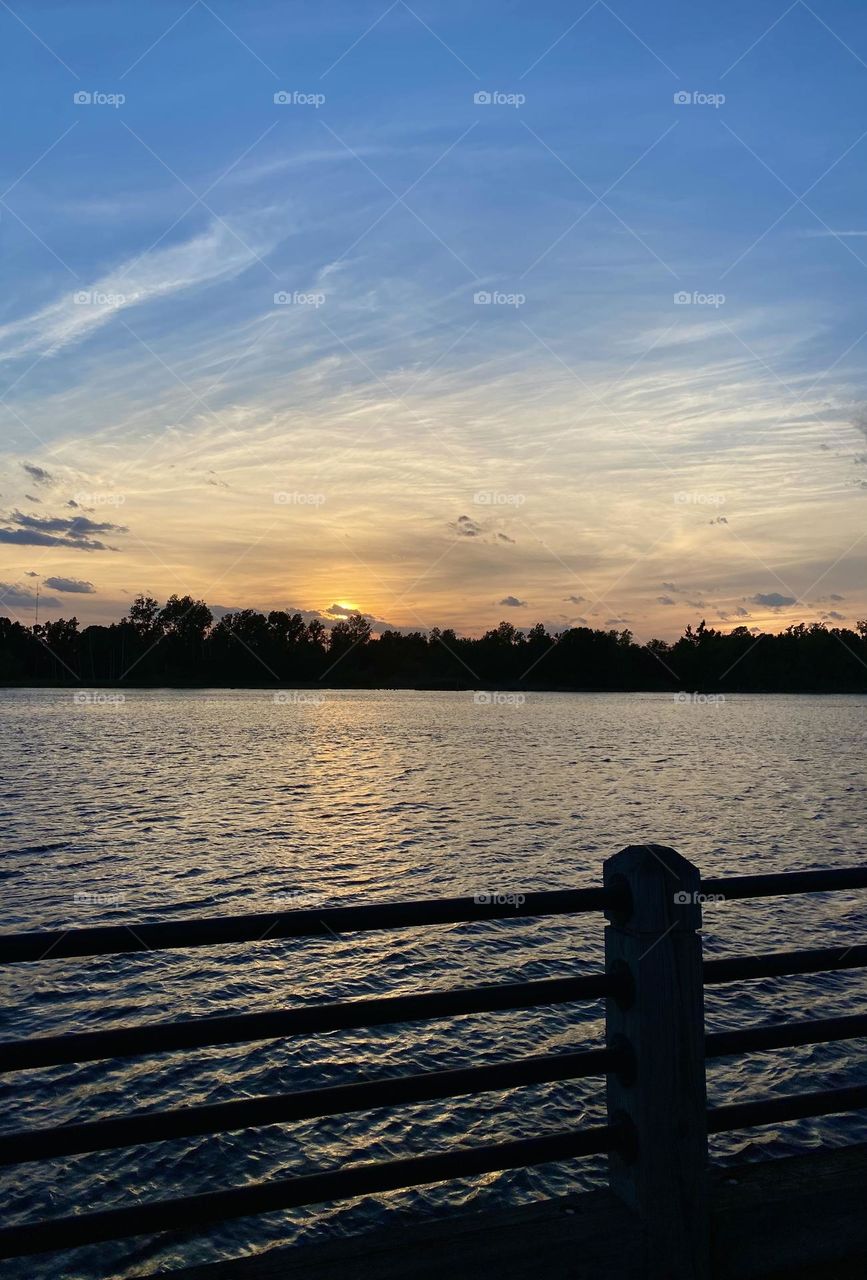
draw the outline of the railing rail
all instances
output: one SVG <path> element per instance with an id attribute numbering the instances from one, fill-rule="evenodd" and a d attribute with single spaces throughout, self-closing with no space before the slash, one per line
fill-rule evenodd
<path id="1" fill-rule="evenodd" d="M 0 963 L 15 963 L 286 938 L 332 936 L 337 933 L 604 911 L 607 917 L 605 972 L 416 994 L 387 996 L 34 1038 L 0 1045 L 0 1070 L 10 1072 L 73 1063 L 584 1001 L 605 1000 L 606 1044 L 509 1061 L 363 1081 L 200 1106 L 175 1108 L 0 1135 L 0 1165 L 16 1165 L 74 1154 L 595 1076 L 606 1077 L 607 1125 L 349 1167 L 197 1195 L 0 1229 L 0 1256 L 24 1255 L 145 1233 L 203 1226 L 225 1219 L 607 1152 L 611 1188 L 641 1217 L 651 1266 L 678 1280 L 704 1280 L 708 1275 L 707 1134 L 867 1107 L 867 1085 L 706 1108 L 705 1063 L 721 1057 L 867 1036 L 867 1014 L 777 1023 L 705 1034 L 702 990 L 710 985 L 860 968 L 867 965 L 867 944 L 749 956 L 702 958 L 701 902 L 710 895 L 731 899 L 867 888 L 867 868 L 701 879 L 697 868 L 663 846 L 634 846 L 607 860 L 603 887 L 533 894 L 510 900 L 454 899 L 143 924 L 0 936 Z"/>
<path id="2" fill-rule="evenodd" d="M 721 895 L 728 901 L 771 896 L 786 896 L 805 893 L 832 892 L 867 888 L 867 867 L 827 869 L 800 872 L 772 873 L 748 876 L 701 879 L 701 892 L 708 896 L 716 894 Z"/>
<path id="3" fill-rule="evenodd" d="M 781 1097 L 775 1097 L 735 1104 L 720 1105 L 708 1111 L 708 1133 L 713 1134 L 755 1126 L 842 1113 L 867 1107 L 867 1084 L 843 1088 Z"/>
<path id="4" fill-rule="evenodd" d="M 441 1181 L 564 1160 L 608 1151 L 620 1137 L 617 1128 L 605 1125 L 580 1130 L 475 1147 L 460 1147 L 444 1153 L 358 1165 L 333 1171 L 271 1180 L 229 1190 L 175 1198 L 144 1205 L 85 1214 L 0 1230 L 0 1256 L 20 1256 L 142 1234 L 202 1226 L 238 1217 L 400 1189 Z"/>
<path id="5" fill-rule="evenodd" d="M 815 1019 L 792 1023 L 781 1023 L 710 1034 L 705 1037 L 705 1058 L 710 1059 L 740 1054 L 839 1041 L 867 1035 L 867 1013 L 828 1019 Z"/>
<path id="6" fill-rule="evenodd" d="M 596 974 L 571 978 L 547 979 L 524 983 L 502 984 L 405 996 L 388 996 L 246 1014 L 211 1017 L 29 1039 L 0 1047 L 0 1072 L 109 1058 L 130 1057 L 168 1051 L 241 1043 L 264 1039 L 354 1029 L 480 1013 L 533 1008 L 572 1001 L 600 999 L 629 984 L 625 975 Z"/>
<path id="7" fill-rule="evenodd" d="M 297 1121 L 499 1090 L 605 1075 L 608 1071 L 624 1069 L 628 1064 L 625 1055 L 607 1047 L 588 1050 L 533 1056 L 519 1060 L 467 1068 L 419 1073 L 200 1106 L 186 1106 L 159 1112 L 145 1111 L 129 1116 L 43 1129 L 31 1129 L 0 1136 L 0 1165 L 10 1165 L 60 1156 L 291 1121 Z"/>
<path id="8" fill-rule="evenodd" d="M 708 959 L 703 961 L 703 982 L 707 985 L 735 982 L 771 977 L 804 975 L 863 967 L 867 964 L 867 945 L 847 945 L 840 947 L 759 954 L 755 956 Z"/>
<path id="9" fill-rule="evenodd" d="M 79 1124 L 18 1131 L 0 1137 L 0 1166 L 193 1136 L 461 1096 L 604 1075 L 613 1072 L 627 1074 L 636 1067 L 625 1046 L 530 1056 L 524 1059 L 469 1068 L 420 1073 L 228 1102 L 138 1113 Z M 776 1024 L 705 1036 L 705 1059 L 867 1036 L 867 1014 L 832 1019 Z"/>
<path id="10" fill-rule="evenodd" d="M 43 960 L 219 945 L 233 945 L 303 937 L 333 937 L 338 934 L 552 915 L 589 913 L 629 906 L 618 892 L 592 887 L 583 889 L 500 896 L 487 894 L 442 899 L 285 911 L 143 923 L 0 935 L 0 963 L 34 962 Z M 520 897 L 521 901 L 505 901 L 505 897 Z"/>
<path id="11" fill-rule="evenodd" d="M 628 914 L 631 909 L 628 884 L 620 883 L 606 887 L 507 895 L 521 900 L 499 901 L 497 894 L 353 906 L 283 911 L 58 930 L 0 934 L 0 964 L 223 945 L 228 945 L 307 937 L 332 937 L 336 934 L 554 915 L 599 912 Z M 706 895 L 722 895 L 726 900 L 867 888 L 867 868 L 853 868 L 708 879 L 701 882 L 700 891 Z"/>

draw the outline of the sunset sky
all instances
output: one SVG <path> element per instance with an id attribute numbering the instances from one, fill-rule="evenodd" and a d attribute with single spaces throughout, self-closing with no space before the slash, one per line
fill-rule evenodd
<path id="1" fill-rule="evenodd" d="M 0 6 L 4 58 L 0 222 L 4 285 L 0 303 L 0 611 L 31 624 L 38 583 L 41 618 L 77 615 L 82 625 L 121 617 L 135 593 L 192 593 L 216 607 L 292 608 L 332 618 L 355 606 L 382 624 L 480 631 L 497 623 L 630 627 L 639 639 L 676 636 L 688 621 L 778 629 L 797 619 L 853 623 L 867 614 L 867 10 L 855 0 L 737 0 L 726 6 L 440 0 L 117 4 L 94 2 Z"/>

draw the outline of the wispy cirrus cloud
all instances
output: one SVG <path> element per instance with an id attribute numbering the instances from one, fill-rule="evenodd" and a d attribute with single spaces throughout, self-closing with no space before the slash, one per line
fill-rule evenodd
<path id="1" fill-rule="evenodd" d="M 277 242 L 275 236 L 245 224 L 236 232 L 224 222 L 214 220 L 205 231 L 182 242 L 159 248 L 128 260 L 81 289 L 70 292 L 30 315 L 0 326 L 0 360 L 8 360 L 34 352 L 50 355 L 72 344 L 81 342 L 124 310 L 185 291 L 235 278 L 268 253 Z"/>

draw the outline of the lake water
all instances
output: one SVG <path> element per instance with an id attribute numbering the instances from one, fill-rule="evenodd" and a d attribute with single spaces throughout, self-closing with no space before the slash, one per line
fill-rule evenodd
<path id="1" fill-rule="evenodd" d="M 603 860 L 630 842 L 670 843 L 710 876 L 853 865 L 863 861 L 867 807 L 864 697 L 731 696 L 721 703 L 677 702 L 667 695 L 527 695 L 525 703 L 475 702 L 469 693 L 344 691 L 276 702 L 269 691 L 132 691 L 122 703 L 76 701 L 71 690 L 0 691 L 4 931 L 214 914 L 494 892 L 511 893 L 599 884 Z M 473 925 L 13 966 L 4 972 L 8 1006 L 2 1038 L 472 984 L 561 976 L 600 968 L 603 921 L 595 915 Z M 2 1189 L 7 1222 L 191 1193 L 379 1158 L 522 1136 L 603 1120 L 601 1080 L 588 1080 L 81 1156 L 6 1171 Z M 204 1102 L 591 1046 L 602 1038 L 601 1005 L 591 1003 L 53 1069 L 2 1077 L 5 1130 L 79 1121 L 136 1109 Z M 126 1276 L 284 1243 L 364 1230 L 400 1213 L 428 1214 L 470 1204 L 496 1206 L 595 1185 L 605 1170 L 598 1158 L 228 1223 L 206 1238 L 139 1239 L 7 1264 L 10 1277 Z M 865 895 L 839 893 L 707 906 L 703 941 L 709 955 L 863 943 Z M 707 1019 L 710 1030 L 863 1010 L 867 974 L 856 971 L 708 989 Z M 863 1040 L 711 1064 L 708 1085 L 713 1103 L 864 1081 Z M 867 1139 L 864 1113 L 752 1130 L 712 1140 L 713 1157 L 775 1156 L 814 1145 Z"/>

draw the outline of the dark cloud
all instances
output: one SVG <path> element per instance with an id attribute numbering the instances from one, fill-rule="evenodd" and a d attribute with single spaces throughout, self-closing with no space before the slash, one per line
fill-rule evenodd
<path id="1" fill-rule="evenodd" d="M 225 606 L 217 604 L 210 604 L 209 607 L 215 621 L 219 621 L 227 614 L 239 612 L 244 606 Z"/>
<path id="2" fill-rule="evenodd" d="M 661 582 L 661 588 L 665 591 L 671 593 L 678 594 L 682 589 L 670 582 Z"/>
<path id="3" fill-rule="evenodd" d="M 578 605 L 586 602 L 586 598 L 580 595 L 571 595 L 564 598 L 566 602 Z"/>
<path id="4" fill-rule="evenodd" d="M 749 611 L 740 606 L 735 609 L 735 616 L 743 618 L 749 617 L 750 615 Z"/>
<path id="5" fill-rule="evenodd" d="M 91 594 L 96 592 L 95 586 L 87 581 L 62 577 L 49 577 L 44 580 L 46 586 L 61 592 L 80 594 Z"/>
<path id="6" fill-rule="evenodd" d="M 833 610 L 821 615 L 824 620 L 829 620 L 840 621 L 845 620 L 845 615 Z"/>
<path id="7" fill-rule="evenodd" d="M 482 532 L 481 526 L 476 522 L 466 515 L 461 515 L 455 523 L 449 527 L 454 529 L 459 536 L 472 537 L 478 537 Z"/>
<path id="8" fill-rule="evenodd" d="M 793 605 L 797 603 L 796 599 L 792 597 L 782 595 L 777 592 L 772 592 L 768 593 L 758 593 L 751 597 L 751 602 L 757 605 L 775 610 Z"/>
<path id="9" fill-rule="evenodd" d="M 430 634 L 429 629 L 421 626 L 413 625 L 399 625 L 382 621 L 373 621 L 371 624 L 371 631 L 374 636 L 379 636 L 386 631 L 393 631 L 403 635 L 419 633 L 425 636 Z"/>
<path id="10" fill-rule="evenodd" d="M 672 597 L 668 596 L 657 596 L 657 602 L 661 605 L 667 606 L 671 606 L 675 605 L 675 601 Z"/>
<path id="11" fill-rule="evenodd" d="M 325 612 L 287 606 L 286 610 L 290 615 L 299 614 L 305 623 L 320 621 L 327 630 L 333 627 L 336 623 L 361 611 L 334 603 Z M 372 614 L 362 613 L 362 615 L 370 625 L 372 634 L 378 636 L 385 631 L 396 631 L 402 634 L 408 634 L 420 631 L 427 635 L 426 628 L 410 625 L 398 625 L 379 618 Z M 216 613 L 217 609 L 212 606 L 212 611 Z"/>
<path id="12" fill-rule="evenodd" d="M 53 483 L 53 477 L 48 471 L 36 465 L 24 462 L 22 466 L 24 470 L 36 483 L 47 485 Z"/>
<path id="13" fill-rule="evenodd" d="M 264 607 L 254 604 L 240 604 L 229 606 L 208 603 L 208 606 L 216 623 L 229 614 L 238 614 L 248 609 L 252 609 L 266 617 L 272 611 L 270 606 Z M 292 615 L 296 613 L 302 613 L 305 622 L 321 616 L 315 611 L 304 611 L 290 608 L 285 611 Z"/>
<path id="14" fill-rule="evenodd" d="M 332 617 L 345 618 L 351 617 L 361 611 L 355 608 L 345 606 L 338 603 L 334 603 L 326 610 L 326 614 Z"/>
<path id="15" fill-rule="evenodd" d="M 497 540 L 506 543 L 514 545 L 516 540 L 501 532 L 498 532 L 496 535 Z"/>
<path id="16" fill-rule="evenodd" d="M 36 594 L 28 588 L 13 584 L 0 582 L 0 611 L 5 608 L 16 609 L 23 608 L 27 609 L 36 607 Z M 57 598 L 50 596 L 40 596 L 40 603 L 47 608 L 59 607 L 60 602 Z"/>
<path id="17" fill-rule="evenodd" d="M 119 550 L 98 540 L 89 538 L 81 539 L 61 537 L 54 535 L 42 533 L 29 529 L 0 529 L 0 542 L 14 545 L 63 547 L 71 549 L 90 551 L 107 550 Z"/>
<path id="18" fill-rule="evenodd" d="M 714 525 L 724 524 L 728 524 L 728 519 L 724 516 L 717 516 L 709 521 L 709 524 Z"/>
<path id="19" fill-rule="evenodd" d="M 309 613 L 303 610 L 299 611 L 306 620 L 311 620 L 315 616 L 327 627 L 331 627 L 337 622 L 355 615 L 360 614 L 370 625 L 373 635 L 379 635 L 384 631 L 397 631 L 403 634 L 407 634 L 424 629 L 417 626 L 399 626 L 358 609 L 345 606 L 334 602 L 324 613 Z"/>
<path id="20" fill-rule="evenodd" d="M 605 626 L 611 626 L 628 624 L 630 620 L 624 617 L 614 617 L 605 620 Z"/>
<path id="21" fill-rule="evenodd" d="M 508 595 L 496 603 L 501 606 L 519 608 L 527 607 L 527 603 L 512 595 Z"/>
<path id="22" fill-rule="evenodd" d="M 24 493 L 27 500 L 33 503 L 41 504 L 41 499 L 32 494 Z"/>
<path id="23" fill-rule="evenodd" d="M 126 527 L 107 522 L 96 522 L 85 516 L 63 517 L 47 517 L 26 515 L 16 510 L 6 520 L 20 527 L 37 529 L 41 531 L 66 533 L 76 536 L 83 536 L 95 533 L 124 533 L 128 531 Z"/>
<path id="24" fill-rule="evenodd" d="M 17 510 L 0 519 L 5 527 L 0 527 L 0 542 L 18 545 L 58 546 L 87 551 L 117 550 L 92 535 L 104 533 L 124 533 L 128 531 L 126 527 L 106 522 L 96 522 L 84 516 L 62 517 L 48 517 L 28 515 Z"/>

